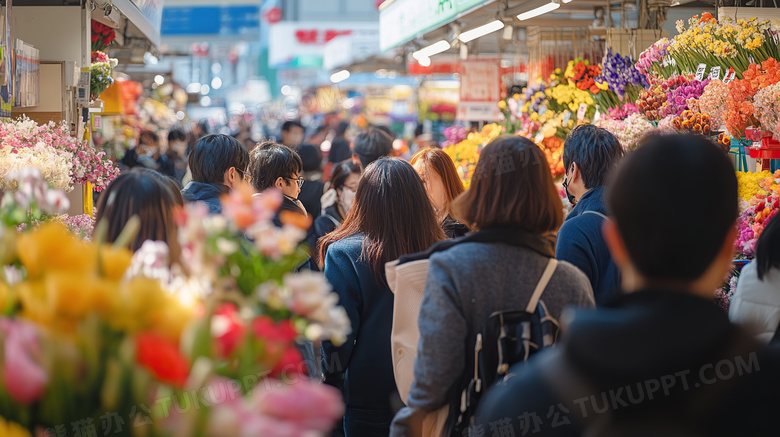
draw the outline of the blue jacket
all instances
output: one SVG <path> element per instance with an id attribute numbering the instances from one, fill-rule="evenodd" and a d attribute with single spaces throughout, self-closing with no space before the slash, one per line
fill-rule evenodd
<path id="1" fill-rule="evenodd" d="M 590 211 L 607 215 L 604 198 L 604 187 L 598 187 L 586 192 L 568 216 L 559 231 L 556 250 L 556 259 L 567 261 L 580 269 L 590 280 L 593 290 L 596 304 L 600 305 L 613 296 L 619 294 L 621 286 L 620 272 L 612 259 L 602 233 L 604 218 L 597 214 L 585 212 Z"/>
<path id="2" fill-rule="evenodd" d="M 203 183 L 199 182 L 191 181 L 182 190 L 182 195 L 186 203 L 191 203 L 200 201 L 205 203 L 208 205 L 210 214 L 217 214 L 221 213 L 222 207 L 220 200 L 220 196 L 227 193 L 228 191 L 227 187 L 223 185 L 216 185 Z"/>
<path id="3" fill-rule="evenodd" d="M 329 342 L 323 342 L 322 351 L 324 382 L 342 390 L 347 409 L 369 410 L 387 412 L 389 419 L 403 405 L 397 390 L 394 377 L 390 343 L 392 326 L 394 296 L 386 283 L 377 281 L 368 262 L 360 258 L 364 237 L 359 233 L 332 244 L 328 249 L 325 261 L 325 275 L 339 297 L 339 304 L 344 307 L 350 319 L 352 331 L 344 344 L 338 347 Z M 389 431 L 389 422 L 385 425 Z"/>

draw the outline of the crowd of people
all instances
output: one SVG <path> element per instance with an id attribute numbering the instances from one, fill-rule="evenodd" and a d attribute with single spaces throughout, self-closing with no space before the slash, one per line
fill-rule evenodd
<path id="1" fill-rule="evenodd" d="M 185 202 L 204 202 L 213 214 L 221 212 L 220 197 L 247 182 L 258 194 L 274 188 L 284 195 L 275 223 L 281 227 L 283 212 L 304 216 L 311 225 L 302 247 L 309 251 L 310 261 L 299 267 L 323 271 L 350 319 L 352 330 L 345 344 L 321 343 L 321 364 L 308 367 L 311 375 L 342 391 L 347 410 L 334 434 L 348 437 L 457 435 L 461 436 L 776 435 L 780 432 L 780 329 L 780 219 L 770 222 L 758 242 L 756 260 L 744 269 L 728 315 L 714 303 L 714 297 L 732 263 L 738 205 L 735 172 L 725 152 L 703 137 L 680 135 L 650 136 L 628 156 L 612 133 L 588 124 L 574 128 L 564 144 L 565 193 L 575 206 L 567 216 L 543 151 L 524 137 L 499 137 L 483 148 L 468 191 L 464 187 L 450 158 L 439 148 L 422 148 L 407 161 L 393 156 L 392 138 L 382 129 L 369 128 L 348 142 L 344 122 L 337 127 L 326 159 L 318 146 L 304 143 L 305 129 L 297 121 L 284 124 L 280 143 L 266 142 L 250 147 L 228 135 L 205 135 L 188 147 L 183 132 L 170 132 L 168 153 L 161 153 L 157 135 L 145 132 L 123 161 L 131 169 L 117 178 L 100 197 L 96 220 L 107 222 L 109 242 L 116 238 L 133 215 L 141 222 L 134 249 L 148 239 L 168 242 L 173 264 L 179 255 L 173 211 Z M 695 207 L 695 218 L 683 215 Z"/>

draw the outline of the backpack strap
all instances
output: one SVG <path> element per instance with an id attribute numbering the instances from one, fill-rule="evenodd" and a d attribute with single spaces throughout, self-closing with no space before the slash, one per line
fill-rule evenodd
<path id="1" fill-rule="evenodd" d="M 526 312 L 530 313 L 534 313 L 541 297 L 553 274 L 559 262 L 554 258 L 550 258 L 544 271 L 536 287 L 526 308 Z"/>
<path id="2" fill-rule="evenodd" d="M 341 223 L 335 218 L 329 214 L 326 214 L 322 216 L 330 220 L 337 228 L 339 227 Z"/>
<path id="3" fill-rule="evenodd" d="M 582 214 L 593 214 L 598 216 L 606 220 L 608 217 L 604 214 L 596 211 L 588 210 L 590 211 L 586 211 Z"/>

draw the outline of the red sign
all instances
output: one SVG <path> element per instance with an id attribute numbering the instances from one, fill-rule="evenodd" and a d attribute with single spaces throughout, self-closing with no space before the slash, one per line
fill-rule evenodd
<path id="1" fill-rule="evenodd" d="M 460 65 L 460 101 L 458 109 L 457 119 L 467 121 L 497 121 L 500 115 L 497 104 L 501 98 L 500 85 L 500 62 L 496 59 L 493 60 L 474 60 L 462 61 Z"/>
<path id="2" fill-rule="evenodd" d="M 264 16 L 267 22 L 273 24 L 277 23 L 281 20 L 282 16 L 282 9 L 276 6 L 267 11 Z"/>
<path id="3" fill-rule="evenodd" d="M 352 30 L 323 30 L 311 29 L 312 30 L 302 29 L 295 31 L 295 37 L 300 44 L 323 45 L 335 38 L 339 36 L 352 34 Z"/>

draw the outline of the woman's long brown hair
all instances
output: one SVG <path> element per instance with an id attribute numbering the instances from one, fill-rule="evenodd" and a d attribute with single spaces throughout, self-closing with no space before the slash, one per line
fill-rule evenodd
<path id="1" fill-rule="evenodd" d="M 410 164 L 397 158 L 382 158 L 369 165 L 361 178 L 353 207 L 341 226 L 319 240 L 319 258 L 322 265 L 328 249 L 333 243 L 359 233 L 364 235 L 361 257 L 371 265 L 375 277 L 384 281 L 385 264 L 404 255 L 426 250 L 446 237 L 438 223 L 421 179 Z"/>
<path id="2" fill-rule="evenodd" d="M 417 162 L 421 162 L 423 172 L 427 173 L 433 171 L 438 174 L 441 179 L 444 186 L 447 198 L 447 213 L 451 216 L 451 208 L 453 200 L 465 191 L 462 181 L 458 175 L 455 165 L 451 158 L 441 149 L 432 147 L 428 147 L 420 150 L 414 154 L 409 163 L 414 166 Z"/>

